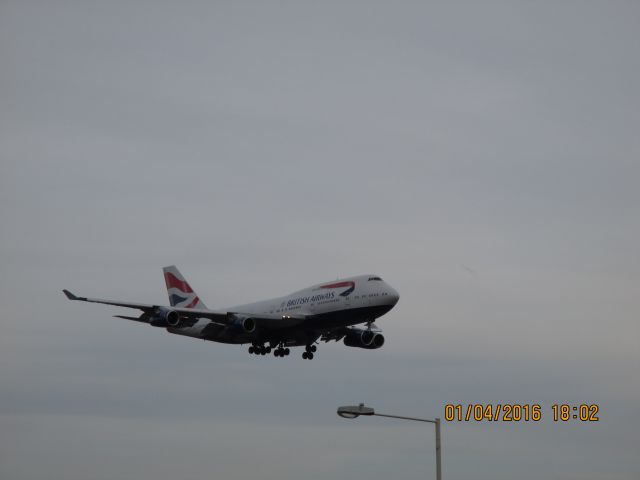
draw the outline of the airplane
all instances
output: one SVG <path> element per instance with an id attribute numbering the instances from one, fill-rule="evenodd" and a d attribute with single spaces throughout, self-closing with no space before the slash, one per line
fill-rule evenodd
<path id="1" fill-rule="evenodd" d="M 207 307 L 174 265 L 163 268 L 170 306 L 107 300 L 77 296 L 64 288 L 63 292 L 69 300 L 98 303 L 141 310 L 140 316 L 114 315 L 114 317 L 146 323 L 155 327 L 165 328 L 170 333 L 227 344 L 251 344 L 248 349 L 249 354 L 264 355 L 273 352 L 275 357 L 284 357 L 290 354 L 290 347 L 304 346 L 303 359 L 313 360 L 319 342 L 342 341 L 347 346 L 371 350 L 381 348 L 385 341 L 382 331 L 374 324 L 375 320 L 390 311 L 399 300 L 399 293 L 377 275 L 361 275 L 318 284 L 281 297 L 219 310 Z M 354 325 L 364 324 L 363 328 Z"/>

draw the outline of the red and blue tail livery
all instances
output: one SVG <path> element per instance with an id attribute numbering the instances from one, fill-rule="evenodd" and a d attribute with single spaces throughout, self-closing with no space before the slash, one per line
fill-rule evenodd
<path id="1" fill-rule="evenodd" d="M 162 268 L 163 269 L 170 305 L 176 307 L 189 308 L 206 309 L 206 305 L 202 302 L 178 270 L 176 266 L 170 266 Z"/>
<path id="2" fill-rule="evenodd" d="M 257 355 L 265 355 L 273 351 L 275 357 L 289 356 L 292 347 L 304 347 L 302 358 L 312 360 L 320 343 L 343 340 L 346 346 L 369 350 L 376 350 L 382 347 L 385 341 L 382 331 L 374 324 L 375 320 L 389 312 L 399 300 L 398 292 L 377 275 L 361 275 L 314 285 L 281 297 L 222 309 L 209 309 L 174 265 L 163 268 L 169 302 L 169 306 L 123 301 L 117 301 L 77 296 L 67 290 L 62 290 L 70 300 L 104 304 L 140 310 L 140 316 L 114 315 L 119 318 L 133 320 L 166 329 L 170 333 L 226 344 L 249 344 L 248 352 Z"/>

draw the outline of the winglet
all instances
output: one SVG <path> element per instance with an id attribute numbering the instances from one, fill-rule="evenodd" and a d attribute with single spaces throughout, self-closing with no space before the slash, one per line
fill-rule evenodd
<path id="1" fill-rule="evenodd" d="M 68 290 L 67 289 L 63 289 L 63 292 L 69 300 L 79 300 L 79 297 L 76 296 Z"/>

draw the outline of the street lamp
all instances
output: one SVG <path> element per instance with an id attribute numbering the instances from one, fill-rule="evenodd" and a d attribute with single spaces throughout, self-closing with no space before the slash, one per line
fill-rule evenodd
<path id="1" fill-rule="evenodd" d="M 428 419 L 392 415 L 376 413 L 373 408 L 367 407 L 362 403 L 357 406 L 342 406 L 337 409 L 337 414 L 343 418 L 352 419 L 356 418 L 362 415 L 367 416 L 377 416 L 407 420 L 426 422 L 435 424 L 436 450 L 436 476 L 437 480 L 441 480 L 441 446 L 440 423 L 440 418 Z"/>

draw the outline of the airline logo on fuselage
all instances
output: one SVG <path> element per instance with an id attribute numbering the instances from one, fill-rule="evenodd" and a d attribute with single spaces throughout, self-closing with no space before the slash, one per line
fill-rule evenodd
<path id="1" fill-rule="evenodd" d="M 336 288 L 349 287 L 344 291 L 339 296 L 347 297 L 354 291 L 355 287 L 355 282 L 351 281 L 345 281 L 322 286 L 319 288 L 326 289 L 332 289 Z"/>
<path id="2" fill-rule="evenodd" d="M 300 297 L 287 301 L 286 306 L 287 307 L 306 304 L 310 302 L 317 302 L 332 299 L 335 297 L 335 291 L 317 294 L 310 296 Z M 347 287 L 348 288 L 339 294 L 341 297 L 348 297 L 355 289 L 355 282 L 351 281 L 346 281 L 342 282 L 339 282 L 318 287 L 318 289 L 334 289 Z"/>

